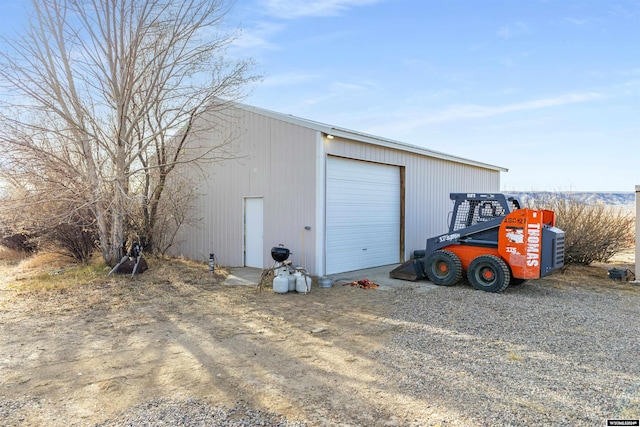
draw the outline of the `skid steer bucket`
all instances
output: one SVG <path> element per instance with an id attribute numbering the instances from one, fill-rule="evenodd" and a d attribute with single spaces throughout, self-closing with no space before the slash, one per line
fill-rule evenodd
<path id="1" fill-rule="evenodd" d="M 423 264 L 421 259 L 415 259 L 415 258 L 406 262 L 393 270 L 389 273 L 389 277 L 394 279 L 398 279 L 411 281 L 415 281 L 427 278 L 426 277 L 423 270 Z"/>

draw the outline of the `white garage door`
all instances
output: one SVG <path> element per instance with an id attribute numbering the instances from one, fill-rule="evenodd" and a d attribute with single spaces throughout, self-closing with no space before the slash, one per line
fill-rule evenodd
<path id="1" fill-rule="evenodd" d="M 395 263 L 399 262 L 400 252 L 400 172 L 398 167 L 345 159 L 329 157 L 327 161 L 326 216 L 326 255 L 327 274 L 350 271 Z"/>

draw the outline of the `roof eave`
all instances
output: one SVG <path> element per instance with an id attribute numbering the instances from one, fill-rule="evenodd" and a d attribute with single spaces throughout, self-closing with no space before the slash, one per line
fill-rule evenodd
<path id="1" fill-rule="evenodd" d="M 240 103 L 234 103 L 237 107 L 263 115 L 315 130 L 325 134 L 388 148 L 453 162 L 501 172 L 508 172 L 507 168 L 452 155 L 397 141 L 351 130 L 332 126 L 326 124 L 289 115 L 262 108 Z"/>
<path id="2" fill-rule="evenodd" d="M 331 135 L 384 147 L 413 153 L 439 159 L 478 167 L 503 172 L 508 172 L 507 168 L 473 160 L 413 145 L 397 141 L 340 128 L 332 127 L 330 132 L 324 132 Z"/>

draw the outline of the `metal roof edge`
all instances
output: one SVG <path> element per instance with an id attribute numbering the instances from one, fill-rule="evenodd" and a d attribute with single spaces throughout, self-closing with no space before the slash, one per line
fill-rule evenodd
<path id="1" fill-rule="evenodd" d="M 308 128 L 335 136 L 384 147 L 409 152 L 416 154 L 487 169 L 504 172 L 508 172 L 507 168 L 440 152 L 386 138 L 334 126 L 270 110 L 237 102 L 230 103 L 235 107 Z"/>
<path id="2" fill-rule="evenodd" d="M 504 172 L 508 172 L 507 168 L 473 160 L 453 155 L 398 141 L 341 128 L 332 128 L 332 135 L 355 140 L 389 148 L 396 149 L 430 157 L 474 166 Z M 356 140 L 354 136 L 358 138 Z"/>

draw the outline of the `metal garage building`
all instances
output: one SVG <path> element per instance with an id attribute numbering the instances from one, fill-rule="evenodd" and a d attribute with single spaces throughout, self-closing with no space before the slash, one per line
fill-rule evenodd
<path id="1" fill-rule="evenodd" d="M 424 249 L 426 238 L 447 231 L 447 216 L 451 208 L 449 192 L 498 192 L 500 187 L 500 173 L 507 169 L 386 139 L 241 104 L 235 104 L 221 128 L 199 137 L 198 143 L 203 146 L 212 145 L 233 135 L 237 150 L 237 159 L 214 164 L 200 181 L 196 203 L 198 226 L 183 228 L 171 253 L 204 261 L 212 251 L 221 265 L 265 268 L 272 264 L 269 248 L 282 244 L 291 250 L 293 263 L 305 267 L 310 274 L 321 275 L 397 263 L 407 260 L 415 249 Z"/>

